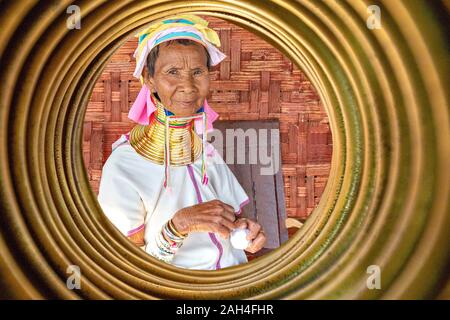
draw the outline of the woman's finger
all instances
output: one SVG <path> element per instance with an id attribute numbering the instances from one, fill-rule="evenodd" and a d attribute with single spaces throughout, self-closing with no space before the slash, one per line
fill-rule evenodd
<path id="1" fill-rule="evenodd" d="M 212 227 L 214 233 L 218 233 L 223 239 L 228 239 L 230 236 L 230 230 L 226 227 L 222 225 L 218 224 L 214 224 L 210 227 Z"/>
<path id="2" fill-rule="evenodd" d="M 234 209 L 230 206 L 224 203 L 219 200 L 213 202 L 214 214 L 219 214 L 223 216 L 226 219 L 232 222 L 236 221 L 236 217 L 234 213 Z"/>
<path id="3" fill-rule="evenodd" d="M 236 220 L 236 215 L 235 217 L 234 213 L 226 212 L 228 211 L 223 211 L 221 215 L 226 219 L 230 221 L 231 222 L 235 222 Z"/>
<path id="4" fill-rule="evenodd" d="M 198 205 L 203 206 L 203 205 L 208 206 L 212 206 L 214 207 L 219 206 L 223 208 L 224 210 L 234 212 L 234 208 L 230 205 L 225 203 L 218 199 L 214 199 L 207 202 L 203 202 L 203 203 Z"/>
<path id="5" fill-rule="evenodd" d="M 221 224 L 226 227 L 231 231 L 235 229 L 235 224 L 232 222 L 226 219 L 222 219 Z"/>
<path id="6" fill-rule="evenodd" d="M 249 232 L 247 236 L 248 241 L 249 240 L 252 240 L 256 238 L 261 229 L 261 225 L 251 220 L 248 220 L 248 226 Z"/>
<path id="7" fill-rule="evenodd" d="M 235 229 L 235 227 L 234 223 L 228 220 L 221 216 L 211 216 L 211 215 L 204 218 L 208 221 L 224 227 L 231 231 Z"/>
<path id="8" fill-rule="evenodd" d="M 226 212 L 234 216 L 235 216 L 235 212 L 233 207 L 230 205 L 223 202 L 221 202 L 221 205 L 225 212 Z"/>
<path id="9" fill-rule="evenodd" d="M 264 233 L 262 232 L 260 232 L 257 236 L 245 250 L 251 253 L 255 253 L 258 251 L 262 249 L 266 241 L 266 237 Z"/>

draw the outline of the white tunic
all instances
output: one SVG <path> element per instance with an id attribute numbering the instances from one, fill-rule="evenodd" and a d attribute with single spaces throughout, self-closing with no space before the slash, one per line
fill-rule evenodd
<path id="1" fill-rule="evenodd" d="M 164 166 L 156 164 L 138 154 L 123 135 L 113 146 L 113 151 L 103 167 L 99 190 L 98 200 L 105 214 L 110 220 L 124 235 L 129 236 L 145 228 L 145 252 L 157 257 L 156 235 L 162 227 L 179 209 L 215 199 L 219 200 L 232 206 L 238 216 L 243 206 L 248 203 L 249 198 L 219 153 L 209 143 L 207 150 L 207 172 L 209 180 L 207 185 L 201 184 L 201 157 L 191 165 L 175 167 L 170 166 L 170 180 L 172 191 L 168 191 L 163 187 L 164 175 Z M 229 239 L 222 239 L 218 234 L 203 232 L 189 234 L 173 258 L 172 264 L 176 266 L 191 269 L 214 270 L 240 264 L 247 262 L 245 252 L 232 247 Z"/>

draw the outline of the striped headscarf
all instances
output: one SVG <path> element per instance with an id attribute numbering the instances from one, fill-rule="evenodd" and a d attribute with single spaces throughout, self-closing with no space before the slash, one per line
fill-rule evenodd
<path id="1" fill-rule="evenodd" d="M 220 63 L 227 56 L 218 49 L 220 46 L 220 40 L 216 31 L 208 27 L 208 21 L 194 15 L 189 15 L 178 15 L 162 21 L 153 24 L 144 30 L 138 33 L 139 43 L 134 55 L 136 59 L 136 67 L 133 75 L 137 78 L 141 79 L 143 85 L 142 71 L 146 63 L 147 57 L 151 50 L 158 45 L 169 40 L 180 39 L 188 39 L 202 44 L 208 51 L 210 59 L 210 65 L 214 66 Z"/>

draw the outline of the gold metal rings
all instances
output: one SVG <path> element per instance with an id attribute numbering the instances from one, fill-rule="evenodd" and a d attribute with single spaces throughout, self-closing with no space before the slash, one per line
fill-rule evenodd
<path id="1" fill-rule="evenodd" d="M 0 18 L 0 203 L 0 298 L 124 298 L 198 298 L 217 299 L 240 298 L 359 298 L 445 298 L 450 296 L 450 283 L 448 278 L 450 227 L 450 130 L 448 85 L 450 79 L 448 31 L 441 18 L 449 6 L 437 1 L 380 1 L 381 29 L 369 29 L 366 24 L 369 3 L 365 1 L 232 1 L 78 1 L 81 12 L 81 29 L 68 30 L 66 9 L 73 1 L 41 2 L 31 0 L 1 2 Z M 81 151 L 83 117 L 92 88 L 108 58 L 126 39 L 152 20 L 181 12 L 190 12 L 223 18 L 251 30 L 279 48 L 306 73 L 317 89 L 329 115 L 333 136 L 333 158 L 329 180 L 318 207 L 299 232 L 278 250 L 248 264 L 218 271 L 193 271 L 177 269 L 151 258 L 120 235 L 103 214 L 89 186 Z M 80 266 L 81 289 L 70 290 L 66 285 L 70 265 Z M 381 289 L 367 289 L 368 266 L 378 266 L 381 273 Z"/>

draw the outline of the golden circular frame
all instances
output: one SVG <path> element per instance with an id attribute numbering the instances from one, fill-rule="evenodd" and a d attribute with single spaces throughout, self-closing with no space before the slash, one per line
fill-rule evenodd
<path id="1" fill-rule="evenodd" d="M 369 2 L 361 0 L 337 1 L 241 1 L 227 0 L 157 1 L 78 1 L 81 12 L 81 29 L 67 29 L 67 8 L 73 1 L 63 0 L 53 3 L 30 0 L 3 2 L 0 17 L 0 55 L 1 59 L 0 106 L 0 298 L 117 299 L 364 299 L 449 298 L 450 182 L 449 74 L 449 45 L 442 16 L 449 5 L 436 1 L 377 1 L 381 15 L 381 29 L 368 29 Z M 333 155 L 329 180 L 319 204 L 303 227 L 279 249 L 247 264 L 216 271 L 200 271 L 179 269 L 156 260 L 134 246 L 113 227 L 104 215 L 89 185 L 81 151 L 83 120 L 90 94 L 108 59 L 120 45 L 151 21 L 184 11 L 222 18 L 252 31 L 278 48 L 304 71 L 318 91 L 328 114 L 333 135 Z M 82 278 L 80 290 L 69 290 L 66 284 L 70 265 L 79 266 Z M 381 272 L 381 289 L 368 289 L 368 267 L 376 265 Z"/>

